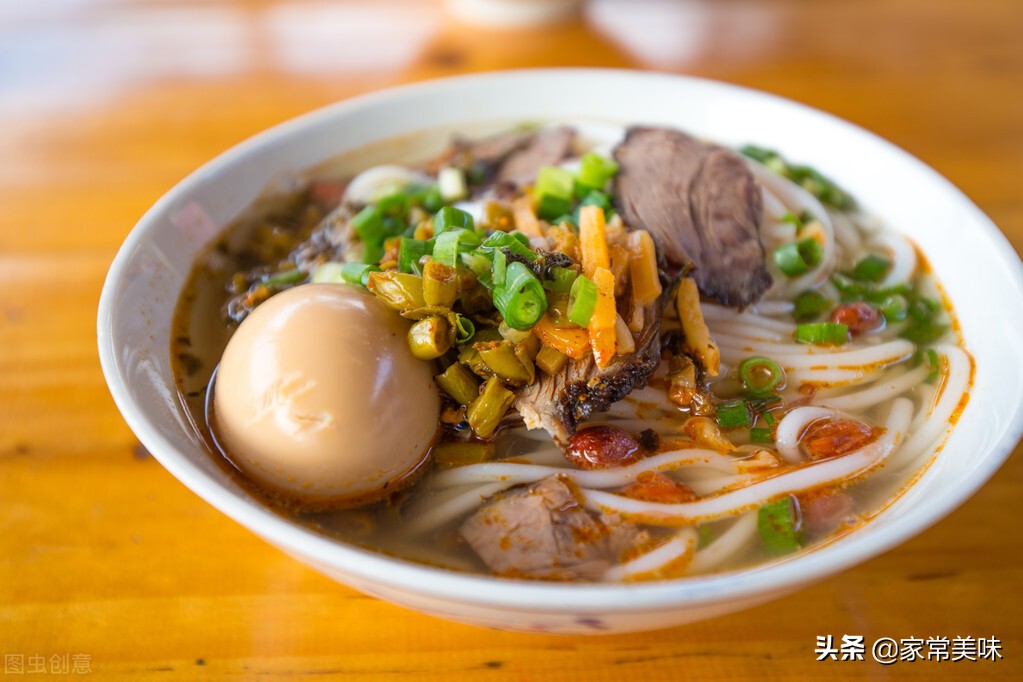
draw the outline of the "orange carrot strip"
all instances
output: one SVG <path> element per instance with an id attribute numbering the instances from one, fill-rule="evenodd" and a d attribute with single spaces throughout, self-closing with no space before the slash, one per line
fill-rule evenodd
<path id="1" fill-rule="evenodd" d="M 584 206 L 580 208 L 579 221 L 579 235 L 583 269 L 586 276 L 592 279 L 594 271 L 598 268 L 610 268 L 610 261 L 605 229 L 605 218 L 603 209 L 597 206 Z"/>
<path id="2" fill-rule="evenodd" d="M 532 329 L 540 339 L 543 344 L 557 350 L 573 359 L 583 358 L 590 349 L 590 339 L 587 330 L 580 328 L 560 328 L 555 326 L 548 315 L 544 314 Z"/>
<path id="3" fill-rule="evenodd" d="M 597 286 L 598 296 L 596 305 L 588 326 L 589 333 L 595 359 L 598 367 L 603 367 L 610 363 L 616 352 L 616 325 L 617 315 L 614 294 L 614 276 L 610 269 L 603 267 L 598 267 L 593 271 L 592 279 Z"/>

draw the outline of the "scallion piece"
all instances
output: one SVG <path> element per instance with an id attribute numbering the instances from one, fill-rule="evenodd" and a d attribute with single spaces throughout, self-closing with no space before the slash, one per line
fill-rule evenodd
<path id="1" fill-rule="evenodd" d="M 380 268 L 374 265 L 359 263 L 346 263 L 341 266 L 341 270 L 340 274 L 343 281 L 350 284 L 357 284 L 365 287 L 368 282 L 369 273 L 374 272 L 379 272 Z"/>
<path id="2" fill-rule="evenodd" d="M 579 275 L 574 281 L 570 291 L 567 316 L 570 322 L 583 327 L 588 325 L 596 307 L 598 296 L 598 290 L 596 284 L 585 276 Z"/>
<path id="3" fill-rule="evenodd" d="M 892 264 L 890 260 L 874 254 L 870 254 L 856 263 L 851 273 L 853 278 L 861 281 L 880 282 L 888 272 Z"/>
<path id="4" fill-rule="evenodd" d="M 798 343 L 832 345 L 844 345 L 848 340 L 848 328 L 845 324 L 827 322 L 823 323 L 808 323 L 796 325 L 795 339 Z"/>
<path id="5" fill-rule="evenodd" d="M 819 242 L 812 238 L 808 238 L 786 244 L 775 249 L 773 253 L 773 259 L 778 268 L 787 276 L 794 277 L 805 273 L 818 265 L 823 257 L 823 248 Z"/>
<path id="6" fill-rule="evenodd" d="M 572 221 L 573 225 L 578 225 L 580 208 L 584 206 L 592 205 L 597 206 L 603 209 L 606 218 L 610 218 L 613 213 L 613 205 L 610 196 L 604 192 L 599 190 L 591 190 L 584 197 L 576 208 L 572 215 Z"/>
<path id="7" fill-rule="evenodd" d="M 733 400 L 720 403 L 717 405 L 716 420 L 719 426 L 726 429 L 737 428 L 749 428 L 751 425 L 749 412 L 747 404 L 741 400 Z"/>
<path id="8" fill-rule="evenodd" d="M 503 287 L 506 281 L 507 261 L 504 251 L 498 250 L 494 251 L 493 272 L 493 283 L 495 287 Z"/>
<path id="9" fill-rule="evenodd" d="M 570 200 L 572 196 L 574 187 L 574 180 L 570 171 L 557 166 L 544 166 L 539 169 L 533 193 L 538 197 L 549 196 Z"/>
<path id="10" fill-rule="evenodd" d="M 380 246 L 387 235 L 383 223 L 383 216 L 376 206 L 369 205 L 365 207 L 351 219 L 351 225 L 358 235 L 360 239 L 366 246 L 368 251 L 370 246 Z"/>
<path id="11" fill-rule="evenodd" d="M 475 227 L 472 215 L 462 210 L 449 206 L 445 206 L 436 213 L 433 219 L 433 227 L 434 235 L 438 236 L 449 230 L 458 228 L 472 231 Z"/>
<path id="12" fill-rule="evenodd" d="M 493 289 L 493 304 L 501 314 L 509 327 L 519 330 L 529 329 L 537 322 L 547 309 L 547 300 L 542 285 L 533 272 L 521 262 L 513 261 L 507 265 L 505 285 Z"/>
<path id="13" fill-rule="evenodd" d="M 402 237 L 399 242 L 398 263 L 398 269 L 402 272 L 412 272 L 414 264 L 418 264 L 422 257 L 431 253 L 434 248 L 433 240 L 419 240 L 410 238 Z"/>
<path id="14" fill-rule="evenodd" d="M 809 290 L 802 293 L 795 299 L 794 304 L 793 317 L 798 322 L 802 322 L 811 321 L 817 318 L 832 307 L 832 302 L 825 296 L 819 292 L 814 290 Z"/>
<path id="15" fill-rule="evenodd" d="M 549 195 L 540 195 L 537 204 L 537 215 L 541 218 L 549 221 L 553 223 L 558 217 L 569 213 L 572 207 L 570 199 L 566 198 Z"/>
<path id="16" fill-rule="evenodd" d="M 495 250 L 501 250 L 506 249 L 516 255 L 521 256 L 531 261 L 537 260 L 538 256 L 535 252 L 530 249 L 528 245 L 528 239 L 520 233 L 509 233 L 497 231 L 492 234 L 481 244 L 480 249 L 483 253 L 489 257 Z M 521 239 L 519 235 L 526 240 Z"/>
<path id="17" fill-rule="evenodd" d="M 793 552 L 801 548 L 802 544 L 802 533 L 799 527 L 796 508 L 792 498 L 788 497 L 776 502 L 765 505 L 758 510 L 758 530 L 765 549 L 771 554 L 776 556 Z"/>
<path id="18" fill-rule="evenodd" d="M 449 229 L 434 238 L 433 258 L 441 263 L 453 267 L 459 262 L 459 255 L 470 251 L 480 246 L 480 237 L 474 232 L 467 229 Z"/>
<path id="19" fill-rule="evenodd" d="M 574 282 L 579 275 L 576 271 L 569 268 L 559 267 L 554 267 L 549 271 L 551 279 L 543 282 L 544 288 L 555 293 L 570 293 Z"/>
<path id="20" fill-rule="evenodd" d="M 784 371 L 776 362 L 766 357 L 755 356 L 743 360 L 739 366 L 739 372 L 740 378 L 746 389 L 755 394 L 764 394 L 773 390 L 783 382 L 785 377 Z"/>
<path id="21" fill-rule="evenodd" d="M 409 203 L 409 199 L 408 195 L 402 192 L 397 192 L 379 199 L 376 203 L 376 207 L 382 216 L 393 216 L 402 218 L 407 214 Z"/>
<path id="22" fill-rule="evenodd" d="M 277 272 L 267 276 L 262 279 L 262 284 L 273 287 L 278 286 L 288 286 L 296 284 L 307 278 L 307 274 L 305 271 L 298 269 L 289 270 Z"/>
<path id="23" fill-rule="evenodd" d="M 752 428 L 750 431 L 750 438 L 751 442 L 761 444 L 773 444 L 774 442 L 770 428 Z"/>
<path id="24" fill-rule="evenodd" d="M 583 155 L 581 159 L 577 177 L 580 184 L 596 189 L 603 189 L 609 180 L 617 173 L 619 166 L 614 160 L 603 156 L 595 152 L 591 151 Z"/>
<path id="25" fill-rule="evenodd" d="M 893 294 L 885 298 L 878 304 L 878 308 L 886 318 L 886 321 L 890 323 L 902 321 L 907 317 L 909 305 L 907 299 L 900 294 Z"/>

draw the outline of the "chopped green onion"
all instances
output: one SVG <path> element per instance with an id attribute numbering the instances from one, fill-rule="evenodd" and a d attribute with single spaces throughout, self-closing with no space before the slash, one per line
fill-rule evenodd
<path id="1" fill-rule="evenodd" d="M 587 326 L 595 310 L 598 297 L 598 292 L 596 284 L 585 276 L 579 275 L 574 281 L 570 291 L 567 316 L 569 321 L 582 327 Z"/>
<path id="2" fill-rule="evenodd" d="M 391 216 L 404 217 L 407 212 L 409 203 L 409 198 L 407 194 L 399 192 L 384 197 L 377 201 L 376 207 L 382 216 Z"/>
<path id="3" fill-rule="evenodd" d="M 542 285 L 533 272 L 519 261 L 513 261 L 507 265 L 505 285 L 494 288 L 493 295 L 494 305 L 511 328 L 521 330 L 529 329 L 536 323 L 547 309 L 547 300 Z"/>
<path id="4" fill-rule="evenodd" d="M 488 256 L 495 250 L 507 249 L 513 254 L 524 257 L 532 262 L 538 259 L 538 255 L 528 247 L 528 238 L 520 233 L 509 233 L 497 231 L 492 234 L 481 244 L 480 249 L 484 254 Z"/>
<path id="5" fill-rule="evenodd" d="M 439 188 L 435 183 L 417 188 L 409 194 L 409 202 L 414 205 L 419 205 L 427 211 L 433 213 L 438 212 L 445 204 Z"/>
<path id="6" fill-rule="evenodd" d="M 534 193 L 537 197 L 550 196 L 566 199 L 571 199 L 574 188 L 574 180 L 570 171 L 557 166 L 544 166 L 539 169 L 534 189 Z"/>
<path id="7" fill-rule="evenodd" d="M 853 198 L 828 178 L 816 170 L 808 166 L 788 164 L 776 151 L 752 145 L 746 145 L 740 149 L 740 153 L 761 163 L 774 172 L 788 178 L 816 196 L 824 203 L 829 204 L 843 210 L 852 209 L 855 205 Z"/>
<path id="8" fill-rule="evenodd" d="M 434 235 L 438 236 L 449 230 L 459 228 L 471 231 L 475 228 L 474 221 L 472 215 L 462 210 L 449 206 L 445 206 L 436 213 L 433 219 L 433 227 Z"/>
<path id="9" fill-rule="evenodd" d="M 503 287 L 506 281 L 507 261 L 504 251 L 498 250 L 494 251 L 493 274 L 493 283 L 495 287 Z"/>
<path id="10" fill-rule="evenodd" d="M 578 180 L 581 184 L 598 190 L 604 188 L 608 181 L 618 172 L 619 166 L 614 160 L 603 156 L 591 150 L 582 156 L 577 176 Z"/>
<path id="11" fill-rule="evenodd" d="M 433 249 L 433 258 L 440 262 L 453 267 L 457 264 L 459 256 L 480 246 L 480 238 L 475 232 L 465 229 L 449 229 L 436 237 Z"/>
<path id="12" fill-rule="evenodd" d="M 457 201 L 465 198 L 468 194 L 465 175 L 461 168 L 453 167 L 448 167 L 440 170 L 438 174 L 438 186 L 441 197 L 447 202 Z"/>
<path id="13" fill-rule="evenodd" d="M 376 265 L 380 262 L 384 255 L 385 251 L 381 241 L 381 243 L 364 243 L 363 255 L 361 261 L 362 263 Z"/>
<path id="14" fill-rule="evenodd" d="M 834 345 L 844 345 L 848 340 L 848 328 L 845 324 L 827 322 L 825 323 L 808 323 L 796 325 L 795 340 L 800 343 Z"/>
<path id="15" fill-rule="evenodd" d="M 743 427 L 747 428 L 751 426 L 749 411 L 746 403 L 741 400 L 733 400 L 720 403 L 717 407 L 716 420 L 719 426 L 726 429 Z"/>
<path id="16" fill-rule="evenodd" d="M 358 263 L 345 263 L 341 268 L 341 277 L 344 282 L 363 286 L 367 286 L 369 274 L 372 272 L 379 272 L 380 268 L 374 265 Z"/>
<path id="17" fill-rule="evenodd" d="M 383 223 L 383 217 L 380 211 L 374 206 L 367 206 L 351 219 L 351 225 L 358 235 L 361 241 L 366 245 L 368 250 L 371 245 L 380 245 L 386 236 L 386 232 Z"/>
<path id="18" fill-rule="evenodd" d="M 851 274 L 854 279 L 872 282 L 880 282 L 888 272 L 892 264 L 890 260 L 874 254 L 870 254 L 856 263 Z"/>
<path id="19" fill-rule="evenodd" d="M 411 272 L 413 268 L 414 264 L 418 264 L 423 256 L 430 254 L 434 248 L 433 240 L 420 240 L 403 237 L 399 240 L 398 265 L 398 269 L 402 272 Z"/>
<path id="20" fill-rule="evenodd" d="M 750 436 L 751 442 L 761 444 L 773 444 L 774 442 L 770 428 L 752 428 L 750 431 Z"/>
<path id="21" fill-rule="evenodd" d="M 919 345 L 928 344 L 937 341 L 947 333 L 949 328 L 948 325 L 937 323 L 933 322 L 918 323 L 913 324 L 904 330 L 900 335 L 901 337 Z"/>
<path id="22" fill-rule="evenodd" d="M 558 217 L 569 213 L 572 207 L 570 198 L 557 197 L 550 195 L 541 195 L 538 200 L 537 205 L 537 216 L 550 222 Z"/>
<path id="23" fill-rule="evenodd" d="M 793 498 L 791 496 L 763 506 L 758 510 L 758 530 L 765 549 L 772 555 L 782 555 L 798 550 L 802 545 L 802 533 L 799 527 L 796 508 Z"/>
<path id="24" fill-rule="evenodd" d="M 823 256 L 823 248 L 819 242 L 812 238 L 808 238 L 786 244 L 775 249 L 773 253 L 773 259 L 778 268 L 787 276 L 794 277 L 805 273 L 819 264 Z"/>
<path id="25" fill-rule="evenodd" d="M 902 294 L 893 294 L 883 299 L 877 306 L 889 323 L 898 322 L 906 319 L 908 312 L 909 305 L 907 300 Z"/>
<path id="26" fill-rule="evenodd" d="M 305 271 L 298 269 L 293 269 L 285 271 L 277 272 L 262 278 L 261 283 L 268 286 L 287 286 L 296 284 L 307 278 L 307 274 Z"/>
<path id="27" fill-rule="evenodd" d="M 793 314 L 794 319 L 799 322 L 811 321 L 830 309 L 833 303 L 825 296 L 819 292 L 814 290 L 808 290 L 800 294 L 795 300 Z"/>
<path id="28" fill-rule="evenodd" d="M 575 270 L 563 267 L 553 267 L 549 272 L 551 279 L 542 281 L 544 288 L 555 293 L 569 293 L 575 280 L 580 275 Z"/>
<path id="29" fill-rule="evenodd" d="M 775 423 L 775 418 L 771 412 L 766 411 L 761 414 L 768 426 L 773 427 Z"/>
<path id="30" fill-rule="evenodd" d="M 739 372 L 740 378 L 746 389 L 755 394 L 762 394 L 770 392 L 782 383 L 785 377 L 783 369 L 774 361 L 768 358 L 760 356 L 755 356 L 743 360 L 739 366 Z"/>

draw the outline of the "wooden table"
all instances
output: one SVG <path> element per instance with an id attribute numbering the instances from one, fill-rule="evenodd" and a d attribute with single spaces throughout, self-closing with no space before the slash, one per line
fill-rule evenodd
<path id="1" fill-rule="evenodd" d="M 194 167 L 259 130 L 323 104 L 397 83 L 464 72 L 515 67 L 581 65 L 649 68 L 705 76 L 774 92 L 839 115 L 891 139 L 950 178 L 995 220 L 1019 252 L 1023 247 L 1023 7 L 1016 0 L 867 0 L 860 2 L 592 2 L 587 20 L 530 32 L 483 31 L 456 24 L 429 2 L 317 0 L 60 1 L 7 2 L 0 11 L 0 511 L 0 661 L 8 674 L 83 672 L 123 679 L 233 675 L 241 679 L 316 676 L 385 680 L 819 679 L 824 678 L 1023 679 L 1023 463 L 1018 452 L 976 496 L 940 524 L 895 550 L 788 598 L 746 612 L 674 630 L 604 638 L 560 637 L 493 632 L 418 615 L 336 585 L 260 541 L 185 489 L 140 448 L 107 394 L 97 360 L 94 316 L 102 280 L 119 244 L 147 207 Z M 1000 638 L 1002 661 L 896 662 L 815 662 L 816 636 Z"/>

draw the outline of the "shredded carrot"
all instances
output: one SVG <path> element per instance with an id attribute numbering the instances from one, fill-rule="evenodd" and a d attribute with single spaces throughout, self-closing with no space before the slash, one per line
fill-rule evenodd
<path id="1" fill-rule="evenodd" d="M 605 216 L 602 208 L 590 205 L 581 207 L 579 217 L 579 237 L 583 269 L 586 276 L 592 279 L 594 271 L 598 268 L 610 268 L 610 261 L 607 241 L 605 231 Z"/>
<path id="2" fill-rule="evenodd" d="M 544 314 L 532 329 L 537 335 L 542 343 L 574 359 L 584 358 L 590 347 L 590 339 L 587 330 L 580 328 L 560 328 L 555 326 L 548 315 Z"/>
<path id="3" fill-rule="evenodd" d="M 539 222 L 534 211 L 532 197 L 527 195 L 514 200 L 512 207 L 513 217 L 515 228 L 530 237 L 539 237 L 543 235 Z"/>
<path id="4" fill-rule="evenodd" d="M 658 275 L 655 246 L 651 236 L 646 230 L 637 230 L 629 234 L 630 270 L 633 303 L 638 307 L 645 306 L 655 302 L 662 292 L 662 288 Z"/>
<path id="5" fill-rule="evenodd" d="M 597 286 L 598 293 L 597 302 L 588 326 L 589 333 L 595 359 L 598 367 L 603 367 L 610 363 L 616 352 L 616 324 L 617 316 L 614 292 L 614 276 L 610 269 L 603 267 L 596 267 L 591 278 Z"/>

